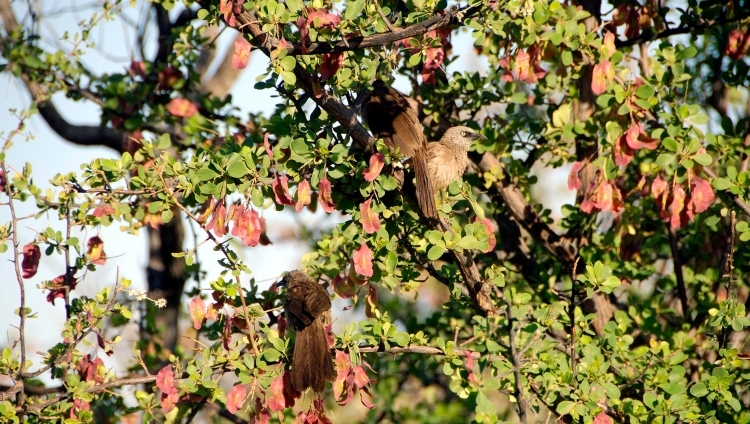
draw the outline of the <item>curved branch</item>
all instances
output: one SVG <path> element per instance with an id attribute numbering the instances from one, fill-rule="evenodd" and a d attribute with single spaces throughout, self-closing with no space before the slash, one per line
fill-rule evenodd
<path id="1" fill-rule="evenodd" d="M 376 34 L 364 37 L 360 36 L 337 41 L 323 42 L 313 42 L 306 46 L 295 44 L 288 54 L 294 55 L 314 55 L 333 52 L 341 52 L 388 45 L 403 39 L 409 38 L 449 26 L 462 24 L 462 20 L 478 14 L 482 8 L 481 6 L 466 6 L 466 7 L 440 15 L 436 15 L 425 21 L 391 32 Z"/>
<path id="2" fill-rule="evenodd" d="M 696 34 L 700 34 L 705 30 L 714 26 L 719 25 L 738 22 L 750 17 L 750 9 L 745 10 L 737 13 L 731 18 L 722 17 L 715 19 L 704 20 L 699 17 L 695 22 L 658 32 L 650 32 L 642 33 L 638 36 L 627 40 L 616 40 L 615 43 L 616 48 L 628 47 L 642 43 L 669 37 L 675 35 L 691 33 Z"/>

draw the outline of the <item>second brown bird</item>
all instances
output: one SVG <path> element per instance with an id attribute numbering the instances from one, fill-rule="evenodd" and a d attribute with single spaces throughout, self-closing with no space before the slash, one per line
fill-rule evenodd
<path id="1" fill-rule="evenodd" d="M 326 326 L 331 324 L 331 302 L 328 294 L 325 289 L 306 274 L 297 269 L 288 273 L 278 285 L 287 287 L 284 309 L 286 320 L 296 333 L 292 356 L 291 381 L 293 387 L 301 393 L 310 387 L 316 392 L 324 392 L 326 385 L 326 381 L 334 381 L 336 373 L 328 344 Z"/>

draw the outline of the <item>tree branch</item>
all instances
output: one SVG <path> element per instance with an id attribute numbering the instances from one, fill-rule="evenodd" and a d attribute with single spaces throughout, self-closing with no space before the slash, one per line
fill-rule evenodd
<path id="1" fill-rule="evenodd" d="M 425 21 L 400 29 L 391 30 L 391 32 L 371 35 L 364 37 L 360 36 L 336 41 L 314 42 L 304 47 L 295 43 L 288 53 L 294 55 L 314 55 L 333 52 L 342 52 L 389 45 L 403 39 L 409 38 L 452 25 L 462 25 L 463 20 L 478 14 L 481 10 L 482 6 L 466 6 L 466 7 L 440 15 L 436 15 Z M 386 26 L 390 23 L 386 20 Z"/>
<path id="2" fill-rule="evenodd" d="M 377 353 L 400 354 L 411 353 L 444 356 L 446 355 L 444 351 L 438 348 L 429 346 L 418 346 L 396 347 L 392 347 L 387 349 L 382 345 L 378 346 L 363 346 L 358 348 L 359 352 L 364 353 Z M 455 349 L 454 354 L 458 356 L 470 356 L 477 359 L 481 357 L 480 352 L 474 352 L 461 349 Z"/>
<path id="3" fill-rule="evenodd" d="M 658 32 L 645 32 L 636 37 L 626 40 L 616 40 L 615 43 L 616 48 L 628 47 L 642 43 L 669 37 L 675 35 L 691 33 L 694 34 L 700 34 L 705 30 L 713 26 L 731 23 L 738 22 L 750 17 L 750 9 L 746 9 L 741 11 L 736 11 L 734 18 L 723 17 L 716 19 L 703 20 L 698 16 L 695 22 Z"/>

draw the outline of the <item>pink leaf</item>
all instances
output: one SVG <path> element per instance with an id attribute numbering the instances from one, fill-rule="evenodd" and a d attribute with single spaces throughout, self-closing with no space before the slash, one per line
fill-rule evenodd
<path id="1" fill-rule="evenodd" d="M 335 209 L 335 205 L 332 200 L 331 194 L 332 186 L 325 173 L 319 183 L 319 201 L 325 212 L 332 213 Z"/>
<path id="2" fill-rule="evenodd" d="M 230 413 L 235 414 L 242 409 L 243 404 L 247 395 L 247 391 L 245 385 L 241 384 L 233 386 L 227 394 L 226 408 Z"/>
<path id="3" fill-rule="evenodd" d="M 206 317 L 206 307 L 204 302 L 199 295 L 197 296 L 189 302 L 188 308 L 189 310 L 189 315 L 192 321 L 194 329 L 199 330 L 202 326 L 205 321 Z"/>
<path id="4" fill-rule="evenodd" d="M 357 366 L 352 369 L 354 376 L 354 383 L 359 390 L 369 384 L 370 380 L 365 370 L 362 366 Z"/>
<path id="5" fill-rule="evenodd" d="M 374 153 L 370 158 L 369 163 L 369 167 L 362 173 L 366 181 L 371 182 L 375 180 L 380 174 L 384 165 L 384 155 L 380 153 Z"/>
<path id="6" fill-rule="evenodd" d="M 568 177 L 568 190 L 580 190 L 581 184 L 578 174 L 583 167 L 585 163 L 578 161 L 573 164 Z"/>
<path id="7" fill-rule="evenodd" d="M 643 123 L 638 123 L 632 122 L 631 125 L 626 133 L 626 138 L 628 146 L 635 150 L 646 148 L 653 151 L 657 147 L 659 140 L 652 138 L 645 133 L 645 129 Z"/>
<path id="8" fill-rule="evenodd" d="M 166 110 L 171 114 L 178 117 L 183 117 L 187 118 L 191 117 L 197 113 L 198 109 L 196 105 L 189 100 L 181 98 L 175 98 L 170 101 L 166 106 Z"/>
<path id="9" fill-rule="evenodd" d="M 603 63 L 599 63 L 593 66 L 593 70 L 591 86 L 592 92 L 596 95 L 600 95 L 606 91 L 606 78 L 602 64 Z"/>
<path id="10" fill-rule="evenodd" d="M 693 213 L 701 213 L 708 209 L 715 199 L 715 195 L 709 182 L 697 176 L 694 176 L 691 182 L 691 202 L 693 206 Z"/>
<path id="11" fill-rule="evenodd" d="M 164 391 L 161 396 L 161 406 L 165 414 L 173 410 L 179 401 L 179 394 L 177 390 L 168 393 Z"/>
<path id="12" fill-rule="evenodd" d="M 687 224 L 689 219 L 685 210 L 685 204 L 686 194 L 683 188 L 678 185 L 673 190 L 672 201 L 669 207 L 669 213 L 670 211 L 669 220 L 670 224 L 674 229 L 678 229 Z"/>
<path id="13" fill-rule="evenodd" d="M 530 70 L 530 58 L 528 54 L 523 50 L 519 50 L 516 55 L 514 62 L 514 66 L 513 71 L 518 79 L 524 81 L 529 78 Z"/>
<path id="14" fill-rule="evenodd" d="M 614 161 L 617 166 L 625 166 L 629 164 L 632 160 L 636 151 L 628 145 L 627 138 L 627 133 L 626 133 L 619 137 L 614 147 Z"/>
<path id="15" fill-rule="evenodd" d="M 300 212 L 303 207 L 310 204 L 312 196 L 311 188 L 309 183 L 306 179 L 298 184 L 296 193 L 297 201 L 295 207 L 296 211 Z"/>
<path id="16" fill-rule="evenodd" d="M 234 46 L 235 50 L 232 59 L 232 65 L 234 69 L 243 69 L 248 65 L 251 49 L 250 43 L 241 36 L 235 40 Z"/>
<path id="17" fill-rule="evenodd" d="M 284 393 L 284 389 L 283 376 L 279 376 L 273 380 L 270 385 L 267 392 L 267 406 L 270 411 L 275 412 L 282 411 L 287 407 L 285 398 Z"/>
<path id="18" fill-rule="evenodd" d="M 116 211 L 114 207 L 110 205 L 102 205 L 97 207 L 96 207 L 92 213 L 92 215 L 98 218 L 104 217 L 105 216 L 113 215 Z"/>
<path id="19" fill-rule="evenodd" d="M 40 260 L 41 256 L 40 248 L 36 244 L 30 243 L 23 247 L 22 256 L 23 254 L 22 264 L 23 278 L 29 278 L 33 277 L 37 273 Z"/>
<path id="20" fill-rule="evenodd" d="M 155 380 L 156 385 L 162 392 L 166 393 L 170 393 L 175 390 L 174 383 L 174 379 L 173 366 L 170 364 L 161 369 L 157 374 L 156 381 Z"/>
<path id="21" fill-rule="evenodd" d="M 268 156 L 273 160 L 274 156 L 274 154 L 270 145 L 269 138 L 269 133 L 265 133 L 264 136 L 264 142 L 263 140 L 265 150 Z"/>
<path id="22" fill-rule="evenodd" d="M 371 207 L 372 197 L 367 200 L 360 205 L 361 222 L 366 233 L 370 234 L 374 233 L 378 231 L 380 227 L 380 220 L 377 213 L 372 210 Z"/>
<path id="23" fill-rule="evenodd" d="M 288 178 L 285 174 L 280 177 L 279 178 L 279 174 L 276 174 L 272 185 L 275 197 L 277 203 L 281 205 L 293 205 L 294 203 L 289 193 L 288 184 Z"/>
<path id="24" fill-rule="evenodd" d="M 613 424 L 611 417 L 609 417 L 606 413 L 602 411 L 594 418 L 593 423 L 594 424 Z"/>
<path id="25" fill-rule="evenodd" d="M 302 393 L 294 388 L 291 382 L 291 373 L 285 370 L 283 374 L 283 393 L 285 401 L 286 407 L 290 408 L 295 406 L 295 399 L 299 399 L 301 397 Z"/>
<path id="26" fill-rule="evenodd" d="M 364 394 L 367 393 L 368 397 L 371 397 L 370 393 L 365 391 L 366 390 L 361 390 L 360 393 L 360 400 L 363 406 L 364 406 L 369 409 L 373 409 L 376 405 L 370 401 L 371 400 L 365 398 Z"/>
<path id="27" fill-rule="evenodd" d="M 346 299 L 352 298 L 356 292 L 356 285 L 348 279 L 343 278 L 338 274 L 332 281 L 332 285 L 335 293 L 340 297 Z"/>
<path id="28" fill-rule="evenodd" d="M 218 203 L 215 209 L 211 219 L 206 227 L 206 231 L 211 231 L 218 237 L 222 237 L 227 234 L 228 229 L 227 220 L 227 213 L 223 197 Z"/>
<path id="29" fill-rule="evenodd" d="M 609 30 L 604 37 L 604 41 L 602 45 L 602 54 L 608 59 L 614 54 L 616 50 L 615 43 L 615 34 Z"/>
<path id="30" fill-rule="evenodd" d="M 260 240 L 261 232 L 261 226 L 257 212 L 254 210 L 240 207 L 236 209 L 234 224 L 232 231 L 232 235 L 241 238 L 243 243 L 248 246 L 253 247 L 257 246 Z"/>
<path id="31" fill-rule="evenodd" d="M 355 252 L 353 256 L 355 270 L 359 274 L 366 277 L 372 277 L 373 273 L 373 253 L 364 240 L 360 247 Z"/>

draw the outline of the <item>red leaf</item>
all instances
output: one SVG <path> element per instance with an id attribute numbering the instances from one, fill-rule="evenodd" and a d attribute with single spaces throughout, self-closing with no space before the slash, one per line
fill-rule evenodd
<path id="1" fill-rule="evenodd" d="M 168 66 L 158 73 L 158 82 L 157 89 L 164 90 L 171 89 L 176 85 L 179 80 L 183 78 L 182 72 L 178 69 L 172 66 Z"/>
<path id="2" fill-rule="evenodd" d="M 167 413 L 174 409 L 176 405 L 179 401 L 179 394 L 177 390 L 167 393 L 163 392 L 161 396 L 161 406 L 164 413 Z"/>
<path id="3" fill-rule="evenodd" d="M 243 243 L 248 246 L 253 247 L 257 246 L 260 240 L 261 232 L 261 226 L 257 212 L 250 208 L 239 207 L 236 211 L 234 223 L 231 234 L 237 237 L 240 237 Z"/>
<path id="4" fill-rule="evenodd" d="M 440 69 L 444 59 L 445 53 L 443 47 L 431 47 L 426 49 L 426 55 L 422 69 L 421 75 L 424 84 L 435 84 L 435 72 Z"/>
<path id="5" fill-rule="evenodd" d="M 156 381 L 155 380 L 156 385 L 162 392 L 166 393 L 170 393 L 175 390 L 174 383 L 174 378 L 173 367 L 171 364 L 162 368 L 157 374 Z"/>
<path id="6" fill-rule="evenodd" d="M 263 246 L 271 245 L 273 244 L 270 240 L 267 235 L 267 228 L 266 221 L 265 217 L 260 216 L 259 221 L 261 232 L 260 237 L 259 244 Z"/>
<path id="7" fill-rule="evenodd" d="M 40 248 L 36 244 L 30 243 L 23 247 L 22 256 L 23 254 L 22 264 L 23 278 L 31 278 L 37 273 L 40 260 L 41 256 Z"/>
<path id="8" fill-rule="evenodd" d="M 188 306 L 189 310 L 189 315 L 192 321 L 194 329 L 199 330 L 205 322 L 206 318 L 206 307 L 204 302 L 199 295 L 197 296 L 190 301 Z"/>
<path id="9" fill-rule="evenodd" d="M 197 113 L 198 109 L 196 105 L 189 100 L 181 98 L 175 98 L 170 101 L 166 106 L 167 111 L 174 116 L 187 118 L 191 117 Z"/>
<path id="10" fill-rule="evenodd" d="M 88 246 L 87 257 L 90 262 L 97 265 L 105 265 L 107 257 L 104 251 L 103 242 L 99 236 L 95 236 L 90 238 L 88 242 Z"/>
<path id="11" fill-rule="evenodd" d="M 635 152 L 628 144 L 627 139 L 627 132 L 619 137 L 617 141 L 614 146 L 614 161 L 617 166 L 625 166 L 629 164 L 632 160 L 634 156 Z"/>
<path id="12" fill-rule="evenodd" d="M 49 286 L 51 287 L 46 299 L 50 303 L 54 305 L 55 299 L 60 298 L 64 298 L 67 292 L 69 292 L 75 289 L 78 281 L 72 276 L 70 277 L 70 281 L 66 281 L 66 275 L 60 275 L 55 278 L 51 280 Z"/>
<path id="13" fill-rule="evenodd" d="M 635 150 L 646 148 L 650 150 L 655 150 L 659 142 L 660 141 L 647 135 L 644 128 L 643 123 L 638 123 L 632 122 L 631 125 L 626 133 L 626 138 L 628 146 Z"/>
<path id="14" fill-rule="evenodd" d="M 365 390 L 360 390 L 360 400 L 363 406 L 364 406 L 369 409 L 373 409 L 375 406 L 375 404 L 365 398 L 364 394 L 367 393 L 368 397 L 372 397 L 371 396 L 370 392 Z"/>
<path id="15" fill-rule="evenodd" d="M 98 372 L 98 368 L 100 365 L 104 368 L 104 364 L 101 358 L 93 358 L 91 354 L 87 354 L 81 359 L 76 366 L 76 370 L 81 378 L 85 381 L 93 381 L 97 384 L 102 383 L 104 380 L 102 376 Z"/>
<path id="16" fill-rule="evenodd" d="M 296 193 L 297 201 L 295 207 L 296 211 L 300 212 L 303 207 L 310 204 L 312 195 L 310 184 L 306 179 L 298 184 Z"/>
<path id="17" fill-rule="evenodd" d="M 338 296 L 345 299 L 352 298 L 356 293 L 356 284 L 349 280 L 337 275 L 332 281 L 332 285 L 335 292 Z"/>
<path id="18" fill-rule="evenodd" d="M 602 46 L 602 54 L 608 59 L 614 54 L 616 50 L 615 41 L 615 34 L 609 30 L 605 35 L 604 40 Z"/>
<path id="19" fill-rule="evenodd" d="M 674 229 L 678 229 L 687 224 L 689 219 L 685 211 L 685 202 L 686 194 L 683 188 L 679 185 L 673 188 L 672 201 L 669 207 L 669 213 L 670 211 L 669 220 L 670 224 Z"/>
<path id="20" fill-rule="evenodd" d="M 272 184 L 276 202 L 281 205 L 293 205 L 294 203 L 289 193 L 288 184 L 288 177 L 285 175 L 279 176 L 279 174 L 274 175 L 274 180 Z"/>
<path id="21" fill-rule="evenodd" d="M 364 230 L 367 234 L 371 234 L 377 232 L 380 228 L 380 220 L 377 213 L 372 210 L 371 207 L 372 198 L 371 197 L 360 205 L 361 224 L 362 223 Z"/>
<path id="22" fill-rule="evenodd" d="M 326 175 L 324 174 L 320 181 L 319 186 L 319 201 L 325 212 L 332 213 L 335 209 L 335 205 L 332 200 L 331 194 L 332 186 Z"/>
<path id="23" fill-rule="evenodd" d="M 594 418 L 593 423 L 594 424 L 613 424 L 611 417 L 609 417 L 606 413 L 602 411 Z"/>
<path id="24" fill-rule="evenodd" d="M 269 424 L 271 417 L 270 411 L 266 408 L 262 407 L 262 405 L 259 398 L 256 397 L 255 404 L 255 409 L 257 413 L 251 417 L 250 424 Z"/>
<path id="25" fill-rule="evenodd" d="M 273 379 L 266 393 L 267 397 L 266 401 L 268 409 L 272 412 L 276 412 L 284 410 L 287 406 L 286 401 L 284 394 L 284 389 L 283 376 L 278 376 L 277 378 Z"/>
<path id="26" fill-rule="evenodd" d="M 267 154 L 273 161 L 274 158 L 274 154 L 271 147 L 269 140 L 269 133 L 265 133 L 264 136 L 264 147 Z"/>
<path id="27" fill-rule="evenodd" d="M 738 29 L 735 29 L 730 32 L 725 50 L 725 54 L 732 60 L 739 60 L 747 53 L 750 48 L 750 29 L 745 30 L 744 32 Z"/>
<path id="28" fill-rule="evenodd" d="M 73 402 L 73 406 L 70 410 L 70 419 L 78 421 L 79 419 L 76 414 L 77 412 L 82 411 L 90 411 L 91 409 L 90 403 L 80 399 L 75 399 Z"/>
<path id="29" fill-rule="evenodd" d="M 142 77 L 140 78 L 145 78 L 146 74 L 145 65 L 143 61 L 131 61 L 131 62 L 129 71 L 130 75 L 136 76 L 135 75 Z"/>
<path id="30" fill-rule="evenodd" d="M 343 64 L 344 60 L 343 56 L 343 52 L 337 52 L 333 53 L 326 53 L 322 55 L 321 64 L 321 80 L 326 81 L 336 74 L 337 72 Z"/>
<path id="31" fill-rule="evenodd" d="M 359 390 L 369 384 L 370 380 L 365 370 L 362 366 L 357 366 L 352 369 L 354 376 L 354 383 Z"/>
<path id="32" fill-rule="evenodd" d="M 226 408 L 230 413 L 235 414 L 241 409 L 247 395 L 247 391 L 245 385 L 241 384 L 233 386 L 227 394 Z"/>
<path id="33" fill-rule="evenodd" d="M 607 81 L 603 64 L 604 61 L 593 66 L 593 70 L 591 86 L 592 92 L 596 95 L 600 95 L 606 91 Z M 608 61 L 605 62 L 609 63 Z"/>
<path id="34" fill-rule="evenodd" d="M 662 179 L 658 174 L 652 183 L 651 188 L 651 192 L 654 198 L 658 200 L 661 196 L 667 192 L 668 188 L 668 183 Z M 661 207 L 665 207 L 664 203 Z"/>
<path id="35" fill-rule="evenodd" d="M 234 14 L 234 0 L 221 0 L 220 2 L 219 9 L 223 16 L 226 23 L 231 27 L 236 27 L 236 18 Z"/>
<path id="36" fill-rule="evenodd" d="M 232 57 L 232 65 L 234 69 L 244 69 L 247 65 L 249 61 L 250 51 L 251 53 L 251 47 L 250 43 L 245 40 L 244 37 L 240 36 L 235 41 L 234 45 L 235 51 Z"/>
<path id="37" fill-rule="evenodd" d="M 579 172 L 583 167 L 585 163 L 578 161 L 573 164 L 568 177 L 568 190 L 580 190 L 581 184 L 579 177 Z"/>
<path id="38" fill-rule="evenodd" d="M 227 213 L 223 197 L 218 203 L 215 208 L 214 212 L 211 219 L 206 227 L 206 231 L 211 231 L 218 237 L 222 237 L 227 234 L 228 229 L 227 220 Z"/>
<path id="39" fill-rule="evenodd" d="M 337 373 L 337 378 L 341 378 L 341 374 L 348 374 L 351 368 L 351 364 L 350 355 L 345 352 L 341 350 L 336 350 L 335 358 L 334 362 Z"/>
<path id="40" fill-rule="evenodd" d="M 509 68 L 510 64 L 510 56 L 505 56 L 498 61 L 498 65 L 503 72 L 501 79 L 504 82 L 512 82 L 514 78 Z"/>
<path id="41" fill-rule="evenodd" d="M 373 258 L 373 254 L 371 250 L 367 245 L 365 241 L 363 241 L 359 249 L 356 250 L 353 256 L 354 264 L 355 269 L 358 274 L 368 277 L 372 277 L 373 273 L 373 266 L 372 262 Z"/>
<path id="42" fill-rule="evenodd" d="M 709 182 L 697 176 L 694 176 L 691 182 L 691 196 L 692 212 L 697 213 L 701 213 L 708 209 L 715 199 L 715 195 Z"/>
<path id="43" fill-rule="evenodd" d="M 110 205 L 101 205 L 97 207 L 96 207 L 92 213 L 93 216 L 100 218 L 102 217 L 111 215 L 115 213 L 116 211 L 114 207 Z"/>
<path id="44" fill-rule="evenodd" d="M 380 174 L 384 165 L 384 155 L 380 153 L 375 153 L 370 157 L 369 162 L 369 167 L 362 173 L 366 181 L 370 182 L 376 179 Z"/>
<path id="45" fill-rule="evenodd" d="M 340 23 L 340 16 L 329 13 L 324 9 L 317 9 L 309 8 L 308 10 L 307 17 L 301 15 L 296 22 L 300 32 L 300 42 L 303 52 L 307 52 L 307 43 L 309 39 L 309 26 L 320 29 L 326 28 L 331 29 Z"/>
<path id="46" fill-rule="evenodd" d="M 528 54 L 524 51 L 519 49 L 515 57 L 513 71 L 516 76 L 519 80 L 525 81 L 529 78 L 530 70 L 530 58 Z"/>

